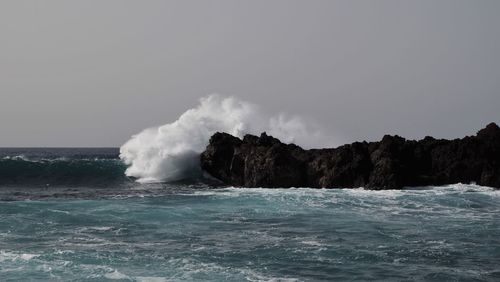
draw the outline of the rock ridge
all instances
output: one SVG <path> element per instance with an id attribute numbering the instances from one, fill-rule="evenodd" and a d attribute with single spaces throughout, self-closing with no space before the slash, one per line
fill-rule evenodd
<path id="1" fill-rule="evenodd" d="M 305 150 L 294 144 L 285 144 L 264 132 L 260 136 L 246 135 L 241 139 L 226 133 L 216 133 L 211 137 L 208 145 L 200 157 L 202 169 L 228 185 L 243 187 L 285 187 L 342 188 L 364 187 L 371 189 L 399 189 L 410 186 L 443 185 L 457 183 L 475 183 L 486 186 L 500 188 L 500 129 L 496 123 L 490 123 L 475 135 L 453 140 L 437 139 L 428 136 L 418 141 L 405 139 L 399 136 L 385 135 L 379 142 L 356 142 L 335 148 Z"/>

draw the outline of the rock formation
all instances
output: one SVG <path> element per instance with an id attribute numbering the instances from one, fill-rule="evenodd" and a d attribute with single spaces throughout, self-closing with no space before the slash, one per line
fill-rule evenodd
<path id="1" fill-rule="evenodd" d="M 201 167 L 214 177 L 229 185 L 244 187 L 299 187 L 340 188 L 363 187 L 373 189 L 399 189 L 409 186 L 442 185 L 456 183 L 471 183 L 500 188 L 500 129 L 495 123 L 491 123 L 475 135 L 453 140 L 440 140 L 428 137 L 418 141 L 408 140 L 398 136 L 384 136 L 380 142 L 357 142 L 332 149 L 317 149 L 305 150 L 293 144 L 283 144 L 277 139 L 262 133 L 260 137 L 249 135 L 244 136 L 243 140 L 225 133 L 217 133 L 212 136 L 206 149 L 201 155 Z"/>

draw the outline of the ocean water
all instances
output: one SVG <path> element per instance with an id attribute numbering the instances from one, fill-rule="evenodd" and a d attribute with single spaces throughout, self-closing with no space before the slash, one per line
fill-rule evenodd
<path id="1" fill-rule="evenodd" d="M 126 168 L 118 158 L 116 149 L 0 149 L 0 281 L 333 281 L 500 281 L 500 190 L 468 184 L 458 184 L 441 187 L 425 187 L 394 191 L 369 191 L 361 189 L 280 189 L 220 187 L 195 180 L 182 183 L 140 184 L 122 174 Z"/>

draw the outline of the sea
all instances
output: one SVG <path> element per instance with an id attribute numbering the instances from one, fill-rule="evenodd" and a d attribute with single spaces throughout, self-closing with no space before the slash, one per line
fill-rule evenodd
<path id="1" fill-rule="evenodd" d="M 124 174 L 127 166 L 119 159 L 119 148 L 67 148 L 33 149 L 0 148 L 0 281 L 500 281 L 500 190 L 469 184 L 457 184 L 438 187 L 414 187 L 401 190 L 375 191 L 362 189 L 318 189 L 300 188 L 282 189 L 229 187 L 196 179 L 171 183 L 140 183 Z"/>

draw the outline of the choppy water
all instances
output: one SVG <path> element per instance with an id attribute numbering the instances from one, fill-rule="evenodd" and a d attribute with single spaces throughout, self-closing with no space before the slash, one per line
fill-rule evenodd
<path id="1" fill-rule="evenodd" d="M 315 189 L 268 189 L 214 188 L 201 184 L 139 184 L 125 181 L 86 187 L 80 181 L 73 185 L 64 184 L 41 187 L 34 185 L 0 184 L 0 281 L 108 281 L 318 281 L 322 280 L 445 281 L 500 281 L 500 190 L 464 184 L 399 191 L 367 191 L 360 189 L 319 190 Z M 53 179 L 43 176 L 35 179 Z"/>

